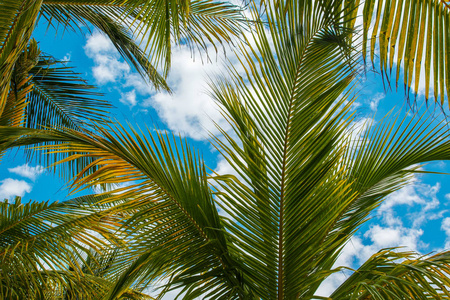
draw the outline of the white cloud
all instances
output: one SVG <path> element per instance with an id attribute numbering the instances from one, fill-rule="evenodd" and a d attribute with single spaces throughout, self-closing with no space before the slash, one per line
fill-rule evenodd
<path id="1" fill-rule="evenodd" d="M 448 218 L 444 218 L 441 224 L 441 229 L 445 232 L 446 236 L 447 236 L 445 245 L 445 249 L 449 249 L 450 247 L 450 217 L 446 217 Z"/>
<path id="2" fill-rule="evenodd" d="M 350 276 L 349 271 L 344 270 L 333 274 L 323 281 L 316 292 L 315 295 L 325 297 L 331 296 L 330 295 Z"/>
<path id="3" fill-rule="evenodd" d="M 416 228 L 420 227 L 427 220 L 436 218 L 435 213 L 431 211 L 438 207 L 440 203 L 437 194 L 440 189 L 440 183 L 438 182 L 434 185 L 425 184 L 417 180 L 415 182 L 389 195 L 385 201 L 383 202 L 378 210 L 378 215 L 382 217 L 385 223 L 390 226 L 400 225 L 401 222 L 394 209 L 395 206 L 404 205 L 411 207 L 415 205 L 420 205 L 420 210 L 410 214 L 410 217 L 413 222 L 412 226 Z"/>
<path id="4" fill-rule="evenodd" d="M 381 93 L 377 93 L 370 101 L 369 104 L 370 108 L 373 112 L 377 111 L 380 100 L 383 100 L 381 99 L 385 98 L 385 94 Z"/>
<path id="5" fill-rule="evenodd" d="M 206 74 L 215 74 L 223 68 L 223 63 L 213 63 L 203 64 L 201 60 L 195 61 L 192 60 L 190 50 L 185 46 L 181 46 L 180 48 L 174 49 L 172 59 L 172 69 L 168 81 L 169 85 L 173 90 L 173 95 L 163 91 L 157 93 L 145 101 L 143 105 L 155 107 L 160 117 L 167 125 L 171 130 L 181 133 L 198 140 L 205 139 L 208 137 L 208 131 L 218 133 L 212 120 L 219 123 L 226 131 L 229 127 L 221 115 L 216 104 L 206 93 L 208 87 L 206 83 Z"/>
<path id="6" fill-rule="evenodd" d="M 85 52 L 88 57 L 94 60 L 95 65 L 92 69 L 93 75 L 98 84 L 105 84 L 109 82 L 114 82 L 124 77 L 130 72 L 130 68 L 126 62 L 121 61 L 120 55 L 110 40 L 102 34 L 98 32 L 94 32 L 91 36 L 89 36 L 86 44 L 84 47 Z"/>
<path id="7" fill-rule="evenodd" d="M 28 178 L 34 181 L 35 181 L 38 176 L 45 172 L 45 168 L 42 166 L 38 165 L 34 167 L 29 166 L 27 162 L 26 164 L 18 166 L 14 168 L 8 168 L 8 171 L 15 174 Z"/>
<path id="8" fill-rule="evenodd" d="M 71 59 L 71 53 L 69 52 L 70 53 L 65 53 L 67 54 L 63 57 L 62 61 L 65 62 L 69 62 Z"/>
<path id="9" fill-rule="evenodd" d="M 29 193 L 32 189 L 32 186 L 28 183 L 26 181 L 13 179 L 11 178 L 7 178 L 5 179 L 0 181 L 0 199 L 10 198 L 16 196 L 24 197 L 25 193 Z"/>
<path id="10" fill-rule="evenodd" d="M 126 105 L 130 106 L 130 108 L 134 107 L 137 103 L 135 90 L 131 90 L 131 91 L 125 93 L 121 93 L 121 95 L 120 102 Z"/>

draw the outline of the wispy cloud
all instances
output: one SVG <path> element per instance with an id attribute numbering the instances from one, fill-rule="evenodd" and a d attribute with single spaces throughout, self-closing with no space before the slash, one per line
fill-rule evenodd
<path id="1" fill-rule="evenodd" d="M 30 166 L 29 166 L 27 162 L 26 164 L 22 165 L 12 168 L 8 168 L 8 171 L 17 175 L 28 178 L 34 181 L 36 180 L 38 176 L 45 172 L 45 168 L 42 166 L 38 165 L 34 167 Z"/>

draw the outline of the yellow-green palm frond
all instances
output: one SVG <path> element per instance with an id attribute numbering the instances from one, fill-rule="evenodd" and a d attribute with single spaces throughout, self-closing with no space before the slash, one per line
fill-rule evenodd
<path id="1" fill-rule="evenodd" d="M 450 48 L 450 2 L 441 0 L 430 0 L 418 1 L 414 0 L 382 1 L 369 0 L 362 3 L 363 7 L 363 55 L 370 53 L 371 62 L 379 64 L 380 69 L 387 77 L 391 76 L 394 63 L 396 67 L 395 75 L 397 83 L 400 79 L 401 73 L 403 73 L 403 83 L 408 89 L 413 88 L 415 93 L 419 93 L 419 86 L 421 82 L 425 83 L 424 93 L 427 100 L 431 87 L 436 102 L 443 106 L 447 94 L 447 101 L 450 88 L 450 62 L 449 58 Z M 379 53 L 379 58 L 375 59 L 375 53 Z"/>
<path id="2" fill-rule="evenodd" d="M 26 49 L 34 27 L 41 5 L 42 1 L 26 0 L 15 1 L 15 0 L 2 1 L 0 8 L 0 54 L 0 71 L 2 75 L 0 82 L 0 117 L 5 107 L 10 89 L 11 79 L 15 64 L 19 57 Z"/>
<path id="3" fill-rule="evenodd" d="M 330 295 L 330 299 L 375 299 L 379 300 L 386 299 L 448 299 L 450 296 L 450 281 L 449 277 L 450 273 L 450 252 L 441 253 L 431 256 L 420 256 L 416 253 L 395 251 L 394 249 L 383 249 L 371 257 L 359 268 L 339 287 Z"/>
<path id="4" fill-rule="evenodd" d="M 91 24 L 108 36 L 120 52 L 135 66 L 141 65 L 138 70 L 147 71 L 151 79 L 159 76 L 153 67 L 163 66 L 165 75 L 169 71 L 173 44 L 186 44 L 193 48 L 198 47 L 205 50 L 210 42 L 214 48 L 219 44 L 231 42 L 241 31 L 240 26 L 244 21 L 240 9 L 233 5 L 209 0 L 203 1 L 140 0 L 117 1 L 109 0 L 87 1 L 60 1 L 46 0 L 43 4 L 42 14 L 48 20 L 50 24 L 59 23 L 66 27 L 80 29 L 80 24 L 87 25 Z M 136 45 L 136 40 L 141 41 L 144 54 Z M 146 61 L 145 55 L 151 58 Z"/>
<path id="5" fill-rule="evenodd" d="M 118 222 L 109 211 L 94 203 L 85 203 L 84 199 L 91 201 L 88 195 L 80 198 L 61 203 L 37 202 L 22 203 L 18 196 L 12 203 L 7 200 L 0 203 L 0 270 L 0 291 L 4 299 L 23 299 L 38 296 L 43 297 L 43 293 L 58 286 L 70 287 L 79 285 L 83 287 L 72 293 L 85 294 L 92 292 L 92 299 L 95 299 L 94 295 L 98 293 L 98 289 L 91 279 L 83 275 L 81 262 L 86 260 L 86 255 L 90 255 L 89 248 L 99 251 L 117 242 L 113 234 L 119 226 Z M 84 206 L 74 204 L 84 202 Z"/>
<path id="6" fill-rule="evenodd" d="M 127 252 L 121 257 L 119 267 L 115 270 L 118 281 L 108 296 L 111 300 L 121 295 L 130 287 L 150 284 L 162 277 L 170 277 L 168 288 L 181 285 L 189 295 L 208 293 L 213 297 L 234 297 L 245 294 L 238 277 L 238 273 L 228 252 L 225 232 L 213 200 L 213 194 L 208 184 L 206 169 L 200 156 L 184 142 L 162 134 L 153 135 L 152 131 L 142 132 L 131 128 L 127 130 L 119 126 L 106 125 L 96 128 L 97 134 L 80 132 L 66 129 L 64 131 L 48 130 L 44 132 L 34 131 L 43 134 L 48 138 L 59 142 L 58 144 L 39 147 L 44 151 L 74 154 L 59 162 L 62 165 L 78 161 L 81 157 L 92 162 L 81 170 L 72 183 L 75 190 L 97 185 L 115 183 L 126 185 L 114 191 L 118 198 L 129 199 L 119 206 L 125 214 L 133 213 L 132 217 L 124 221 L 123 232 L 127 234 L 129 243 Z M 34 138 L 42 139 L 40 135 L 33 136 L 33 132 L 28 131 L 28 136 L 22 136 L 16 143 L 32 143 Z"/>

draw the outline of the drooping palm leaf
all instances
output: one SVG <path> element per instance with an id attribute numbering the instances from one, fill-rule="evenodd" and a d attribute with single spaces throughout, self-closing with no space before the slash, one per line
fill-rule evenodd
<path id="1" fill-rule="evenodd" d="M 362 3 L 363 7 L 363 55 L 370 53 L 371 62 L 379 64 L 380 70 L 388 76 L 391 76 L 392 68 L 396 69 L 395 73 L 396 81 L 399 81 L 402 72 L 404 87 L 413 88 L 415 93 L 424 92 L 427 100 L 429 96 L 431 86 L 435 100 L 443 106 L 447 93 L 447 101 L 450 87 L 450 79 L 448 75 L 450 68 L 450 28 L 449 24 L 450 2 L 442 0 L 431 0 L 419 1 L 415 0 L 381 1 L 370 0 Z M 421 81 L 425 83 L 425 91 L 419 91 L 419 85 Z M 379 58 L 375 59 L 375 53 L 379 53 Z M 359 0 L 354 2 L 359 4 Z"/>
<path id="2" fill-rule="evenodd" d="M 424 257 L 412 252 L 397 252 L 392 249 L 384 249 L 375 254 L 359 268 L 336 290 L 330 296 L 331 299 L 374 299 L 380 300 L 385 299 L 448 299 L 450 296 L 450 281 L 448 276 L 450 273 L 450 258 L 448 252 L 441 253 L 428 257 Z"/>
<path id="3" fill-rule="evenodd" d="M 87 28 L 92 25 L 108 36 L 113 44 L 120 53 L 124 59 L 138 71 L 142 77 L 149 80 L 157 89 L 161 88 L 171 91 L 164 79 L 151 63 L 146 54 L 134 41 L 126 21 L 118 16 L 117 7 L 98 6 L 82 5 L 62 5 L 59 3 L 54 5 L 44 5 L 42 9 L 42 13 L 51 26 L 55 20 L 69 27 L 76 26 L 78 29 Z M 81 28 L 80 24 L 84 25 Z"/>
<path id="4" fill-rule="evenodd" d="M 233 5 L 208 0 L 202 1 L 135 0 L 122 1 L 104 0 L 91 1 L 79 0 L 72 0 L 60 1 L 46 0 L 43 4 L 43 16 L 50 22 L 56 22 L 73 28 L 80 29 L 79 23 L 85 25 L 91 24 L 103 32 L 110 38 L 121 53 L 125 53 L 127 58 L 135 65 L 139 62 L 144 70 L 154 71 L 151 66 L 163 66 L 165 75 L 170 67 L 172 44 L 182 43 L 205 49 L 209 43 L 227 43 L 240 34 L 240 25 L 243 19 L 239 8 Z M 138 57 L 135 44 L 130 38 L 124 38 L 125 34 L 124 29 L 128 29 L 134 39 L 143 40 L 144 51 L 150 58 L 150 64 Z M 122 24 L 118 24 L 116 20 L 121 20 Z"/>
<path id="5" fill-rule="evenodd" d="M 50 56 L 40 55 L 36 64 L 29 72 L 30 82 L 33 86 L 27 100 L 26 117 L 26 127 L 31 128 L 47 128 L 64 127 L 78 129 L 85 127 L 89 127 L 89 123 L 93 120 L 98 121 L 107 118 L 107 111 L 111 106 L 107 101 L 99 98 L 102 94 L 95 91 L 95 86 L 89 85 L 78 74 L 74 72 L 72 67 L 67 67 L 61 62 Z"/>

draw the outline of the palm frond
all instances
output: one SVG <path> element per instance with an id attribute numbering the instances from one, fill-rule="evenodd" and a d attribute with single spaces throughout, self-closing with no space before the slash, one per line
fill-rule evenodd
<path id="1" fill-rule="evenodd" d="M 433 117 L 425 114 L 407 120 L 407 116 L 399 120 L 398 116 L 392 119 L 388 118 L 367 130 L 361 138 L 351 142 L 351 146 L 345 157 L 345 165 L 348 170 L 348 176 L 352 184 L 352 189 L 358 196 L 344 209 L 341 216 L 336 221 L 330 233 L 329 239 L 347 238 L 366 220 L 371 212 L 391 193 L 410 183 L 412 177 L 423 163 L 436 160 L 446 160 L 450 158 L 450 146 L 449 142 L 450 136 L 447 126 L 444 122 L 435 123 Z"/>
<path id="2" fill-rule="evenodd" d="M 112 106 L 105 100 L 98 98 L 102 95 L 95 91 L 95 86 L 90 85 L 69 67 L 50 56 L 44 55 L 40 55 L 36 64 L 29 72 L 30 82 L 33 86 L 28 98 L 26 112 L 26 127 L 39 129 L 48 128 L 64 127 L 78 129 L 85 127 L 89 127 L 89 123 L 93 120 L 98 121 L 107 118 L 108 114 L 107 109 Z"/>
<path id="3" fill-rule="evenodd" d="M 159 134 L 154 138 L 149 130 L 146 136 L 132 128 L 128 131 L 118 125 L 96 127 L 98 134 L 77 132 L 73 130 L 36 132 L 46 135 L 49 139 L 57 140 L 58 144 L 41 146 L 39 149 L 54 152 L 75 154 L 62 160 L 59 164 L 69 163 L 84 158 L 92 161 L 74 178 L 73 187 L 76 190 L 103 184 L 120 183 L 127 185 L 114 191 L 118 198 L 128 199 L 121 207 L 123 212 L 133 212 L 134 216 L 124 223 L 123 230 L 130 235 L 129 249 L 121 259 L 123 263 L 116 271 L 117 283 L 109 293 L 111 299 L 120 296 L 131 286 L 150 283 L 172 274 L 168 287 L 182 285 L 190 296 L 209 291 L 211 298 L 232 297 L 244 293 L 237 276 L 233 261 L 228 253 L 225 233 L 213 200 L 213 195 L 208 186 L 206 170 L 200 157 L 184 142 Z M 31 131 L 30 134 L 15 141 L 15 145 L 34 141 Z"/>
<path id="4" fill-rule="evenodd" d="M 279 299 L 307 298 L 312 295 L 315 284 L 322 281 L 328 273 L 319 273 L 322 263 L 333 259 L 318 251 L 328 233 L 326 229 L 343 206 L 353 198 L 345 173 L 339 165 L 345 146 L 339 143 L 339 139 L 348 123 L 348 106 L 341 109 L 343 102 L 347 100 L 351 89 L 354 59 L 349 55 L 348 36 L 352 32 L 341 26 L 334 2 L 294 1 L 290 4 L 275 6 L 267 5 L 267 21 L 269 34 L 261 23 L 253 37 L 256 42 L 254 47 L 242 46 L 241 60 L 247 76 L 243 79 L 232 69 L 234 82 L 220 81 L 214 88 L 213 95 L 223 107 L 223 113 L 234 128 L 236 139 L 224 132 L 225 142 L 216 137 L 217 147 L 242 178 L 242 181 L 219 177 L 222 207 L 232 218 L 226 226 L 233 236 L 232 253 L 242 261 L 244 281 L 258 298 Z"/>
<path id="5" fill-rule="evenodd" d="M 165 76 L 170 66 L 173 43 L 181 43 L 206 50 L 209 42 L 215 47 L 219 44 L 231 42 L 233 38 L 239 35 L 241 31 L 240 26 L 244 20 L 238 7 L 228 4 L 209 0 L 197 1 L 141 0 L 119 1 L 108 0 L 88 1 L 60 1 L 46 0 L 43 4 L 43 16 L 51 23 L 61 24 L 65 27 L 76 29 L 81 29 L 78 23 L 85 25 L 92 24 L 107 35 L 113 42 L 119 51 L 135 66 L 139 63 L 144 71 L 149 71 L 150 80 L 158 75 L 153 67 L 163 66 Z M 148 55 L 150 63 L 146 61 L 139 49 L 134 43 L 131 37 L 136 40 L 143 41 L 144 52 Z M 118 24 L 116 20 L 121 20 L 124 24 Z M 128 38 L 125 29 L 131 34 Z"/>
<path id="6" fill-rule="evenodd" d="M 170 91 L 164 77 L 158 73 L 157 69 L 153 66 L 147 55 L 136 43 L 133 39 L 132 34 L 127 24 L 126 20 L 120 18 L 124 12 L 116 6 L 111 7 L 90 5 L 66 5 L 60 3 L 48 5 L 44 4 L 41 13 L 46 19 L 50 25 L 58 26 L 52 23 L 57 22 L 69 27 L 76 26 L 82 33 L 84 28 L 88 28 L 92 25 L 109 37 L 110 40 L 125 60 L 139 72 L 141 76 L 147 79 L 153 84 L 156 89 L 162 88 L 168 91 Z"/>
<path id="7" fill-rule="evenodd" d="M 450 293 L 449 289 L 450 283 L 449 277 L 450 271 L 450 253 L 446 252 L 427 257 L 411 252 L 401 252 L 390 249 L 383 249 L 371 257 L 359 268 L 336 290 L 330 295 L 330 299 L 376 299 L 380 300 L 385 299 L 445 299 L 450 297 Z"/>
<path id="8" fill-rule="evenodd" d="M 450 79 L 448 75 L 450 68 L 449 58 L 450 48 L 450 28 L 449 24 L 450 2 L 441 0 L 416 1 L 412 0 L 390 1 L 377 1 L 372 0 L 364 2 L 363 15 L 363 57 L 369 52 L 372 63 L 378 63 L 380 69 L 387 77 L 391 76 L 394 66 L 396 82 L 401 81 L 400 77 L 403 72 L 403 85 L 409 89 L 414 87 L 414 93 L 418 93 L 420 81 L 425 83 L 424 92 L 427 100 L 430 96 L 430 87 L 434 93 L 434 99 L 443 106 L 447 94 L 447 101 L 450 88 Z M 379 52 L 379 58 L 377 62 L 374 54 Z"/>
<path id="9" fill-rule="evenodd" d="M 10 295 L 19 298 L 26 298 L 38 295 L 42 296 L 43 292 L 56 286 L 75 286 L 79 284 L 85 288 L 72 291 L 81 294 L 90 291 L 96 295 L 95 283 L 89 288 L 91 281 L 87 278 L 80 278 L 81 266 L 78 262 L 85 260 L 89 248 L 99 251 L 115 241 L 113 234 L 118 225 L 116 220 L 108 214 L 107 210 L 93 209 L 92 205 L 88 209 L 84 209 L 80 206 L 74 206 L 70 201 L 66 203 L 30 202 L 23 204 L 20 198 L 16 197 L 15 201 L 11 203 L 7 200 L 0 203 L 0 258 L 1 262 L 0 289 L 4 296 Z"/>
<path id="10" fill-rule="evenodd" d="M 23 51 L 26 51 L 27 45 L 35 25 L 36 19 L 40 9 L 42 1 L 26 0 L 17 1 L 13 0 L 7 0 L 0 3 L 0 46 L 0 71 L 2 75 L 0 82 L 0 116 L 2 115 L 5 108 L 10 88 L 12 74 L 16 63 Z"/>

